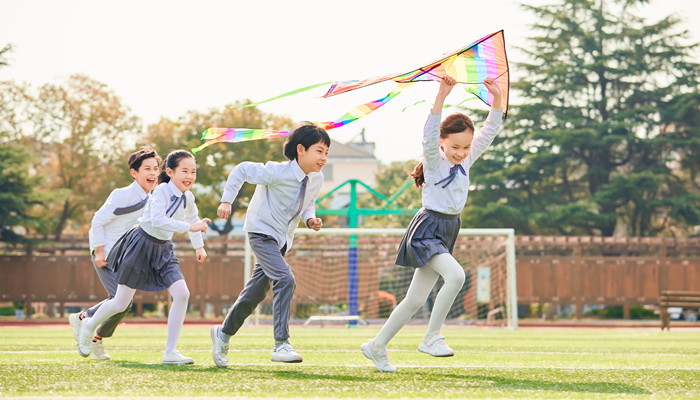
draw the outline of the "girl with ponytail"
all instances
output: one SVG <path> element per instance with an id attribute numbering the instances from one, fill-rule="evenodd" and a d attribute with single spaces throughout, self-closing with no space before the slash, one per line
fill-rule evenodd
<path id="1" fill-rule="evenodd" d="M 426 334 L 417 350 L 436 357 L 454 356 L 454 352 L 446 343 L 440 331 L 448 312 L 465 280 L 464 270 L 451 254 L 461 225 L 460 216 L 467 199 L 469 183 L 469 168 L 488 147 L 496 136 L 502 115 L 502 110 L 492 107 L 483 128 L 476 134 L 471 119 L 462 113 L 450 115 L 441 124 L 441 113 L 445 99 L 457 82 L 448 76 L 442 78 L 436 100 L 424 128 L 423 144 L 423 161 L 419 163 L 411 174 L 417 187 L 422 189 L 422 207 L 412 220 L 399 247 L 396 264 L 416 269 L 405 298 L 394 310 L 376 337 L 361 346 L 362 353 L 376 364 L 378 371 L 395 372 L 396 368 L 389 362 L 387 344 L 393 337 L 426 301 L 439 277 L 443 278 L 444 284 L 437 295 Z M 501 104 L 501 90 L 492 78 L 487 78 L 483 83 L 493 96 L 493 104 Z"/>

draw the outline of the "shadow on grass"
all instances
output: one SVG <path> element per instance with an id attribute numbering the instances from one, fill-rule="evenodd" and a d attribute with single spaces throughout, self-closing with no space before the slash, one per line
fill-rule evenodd
<path id="1" fill-rule="evenodd" d="M 123 368 L 159 371 L 206 373 L 242 373 L 268 376 L 282 379 L 299 380 L 331 380 L 341 382 L 367 382 L 382 381 L 389 377 L 389 375 L 383 374 L 384 378 L 380 378 L 368 376 L 361 376 L 349 375 L 345 373 L 334 374 L 330 373 L 321 374 L 317 373 L 303 372 L 296 370 L 286 370 L 275 368 L 266 369 L 235 366 L 230 366 L 227 368 L 221 368 L 214 366 L 186 365 L 149 364 L 130 361 L 111 361 L 112 364 Z"/>
<path id="2" fill-rule="evenodd" d="M 497 376 L 492 376 L 460 374 L 443 374 L 444 378 L 449 378 L 461 381 L 461 382 L 478 381 L 482 382 L 481 387 L 503 390 L 532 390 L 549 391 L 570 392 L 593 393 L 630 394 L 651 394 L 651 392 L 645 389 L 636 386 L 611 382 L 550 382 L 542 380 L 528 379 L 520 379 Z"/>

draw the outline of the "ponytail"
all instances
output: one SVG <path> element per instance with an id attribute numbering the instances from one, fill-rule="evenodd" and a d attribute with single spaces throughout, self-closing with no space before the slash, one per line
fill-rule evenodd
<path id="1" fill-rule="evenodd" d="M 161 167 L 160 173 L 158 177 L 158 184 L 163 183 L 163 182 L 168 183 L 170 180 L 170 178 L 166 171 L 167 157 L 166 160 L 163 160 Z"/>
<path id="2" fill-rule="evenodd" d="M 425 181 L 423 170 L 423 166 L 422 162 L 420 162 L 415 166 L 414 171 L 408 174 L 413 177 L 414 183 L 417 188 L 420 188 L 424 185 Z"/>
<path id="3" fill-rule="evenodd" d="M 170 181 L 170 177 L 167 173 L 166 169 L 169 168 L 174 171 L 179 165 L 181 159 L 186 158 L 193 158 L 194 160 L 194 155 L 188 151 L 184 150 L 174 150 L 167 155 L 161 166 L 161 171 L 158 177 L 158 184 L 163 183 L 167 183 Z"/>
<path id="4" fill-rule="evenodd" d="M 457 113 L 449 116 L 440 124 L 440 138 L 446 138 L 448 135 L 465 131 L 469 131 L 474 132 L 474 126 L 472 120 L 467 116 L 461 113 Z M 425 184 L 425 180 L 422 162 L 419 162 L 414 169 L 409 175 L 413 177 L 414 183 L 417 188 L 421 188 Z"/>

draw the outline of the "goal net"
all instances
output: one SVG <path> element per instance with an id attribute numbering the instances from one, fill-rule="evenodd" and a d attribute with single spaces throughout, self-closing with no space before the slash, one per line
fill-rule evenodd
<path id="1" fill-rule="evenodd" d="M 405 229 L 323 229 L 317 232 L 309 229 L 297 229 L 293 247 L 285 257 L 295 276 L 297 285 L 292 302 L 291 317 L 308 321 L 345 320 L 350 323 L 371 321 L 380 323 L 389 316 L 394 307 L 404 298 L 415 270 L 393 264 Z M 517 328 L 517 302 L 515 282 L 515 263 L 514 234 L 512 229 L 461 229 L 452 255 L 465 269 L 466 280 L 448 314 L 446 324 L 477 324 Z M 424 306 L 414 316 L 414 321 L 428 320 L 436 294 L 443 284 L 440 278 Z M 272 291 L 258 309 L 261 314 L 271 314 Z"/>

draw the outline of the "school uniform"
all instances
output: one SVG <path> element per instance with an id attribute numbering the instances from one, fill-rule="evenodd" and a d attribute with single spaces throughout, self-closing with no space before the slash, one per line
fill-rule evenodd
<path id="1" fill-rule="evenodd" d="M 233 203 L 244 181 L 257 185 L 247 210 L 244 228 L 248 235 L 252 250 L 257 259 L 252 275 L 223 323 L 222 332 L 231 335 L 235 334 L 245 320 L 265 298 L 272 281 L 274 338 L 279 339 L 290 338 L 288 325 L 291 301 L 295 286 L 295 279 L 284 257 L 285 253 L 292 247 L 294 232 L 300 220 L 306 221 L 310 218 L 315 218 L 315 201 L 323 182 L 323 174 L 316 172 L 305 174 L 296 160 L 284 162 L 268 162 L 264 164 L 249 162 L 240 163 L 229 174 L 221 202 Z"/>
<path id="2" fill-rule="evenodd" d="M 128 186 L 113 190 L 105 202 L 95 213 L 91 222 L 91 227 L 89 233 L 89 243 L 93 266 L 110 299 L 114 297 L 118 284 L 116 274 L 112 269 L 96 266 L 94 250 L 102 245 L 104 252 L 108 255 L 117 240 L 131 227 L 135 224 L 141 216 L 149 196 L 135 180 Z M 123 311 L 111 317 L 98 327 L 96 331 L 97 335 L 104 338 L 111 337 L 118 324 L 128 312 L 130 307 Z M 88 317 L 92 317 L 103 302 L 101 302 L 85 311 Z"/>
<path id="3" fill-rule="evenodd" d="M 199 221 L 198 212 L 194 196 L 190 191 L 182 192 L 171 182 L 162 183 L 155 188 L 146 205 L 138 226 L 132 228 L 118 240 L 107 259 L 108 267 L 116 272 L 118 283 L 133 289 L 149 291 L 163 291 L 180 279 L 184 279 L 179 262 L 175 256 L 171 240 L 174 232 L 188 232 L 193 248 L 198 249 L 204 246 L 202 232 L 189 232 L 190 225 Z"/>
<path id="4" fill-rule="evenodd" d="M 426 121 L 423 134 L 423 170 L 425 181 L 422 191 L 422 207 L 410 223 L 400 245 L 396 260 L 397 265 L 417 268 L 424 266 L 434 254 L 452 253 L 461 224 L 460 215 L 468 197 L 470 167 L 489 146 L 497 134 L 503 112 L 492 107 L 482 129 L 474 134 L 469 155 L 459 164 L 452 164 L 439 145 L 441 115 L 431 113 Z"/>

